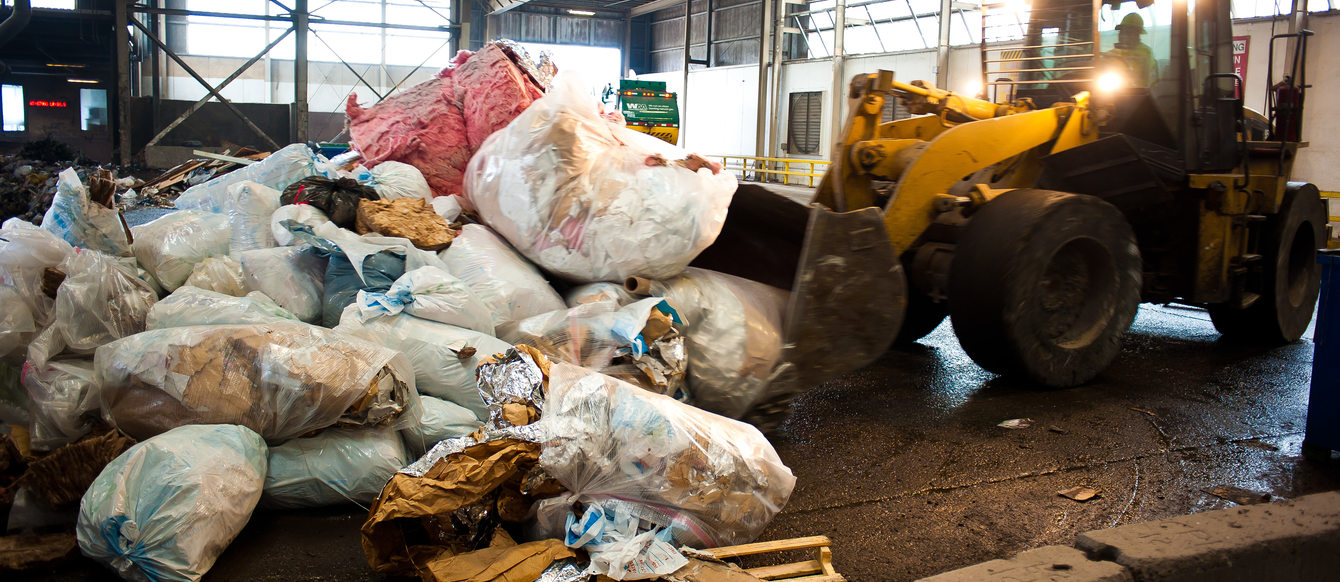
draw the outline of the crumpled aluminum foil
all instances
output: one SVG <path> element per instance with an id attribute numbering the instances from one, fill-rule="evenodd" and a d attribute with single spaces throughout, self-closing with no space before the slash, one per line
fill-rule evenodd
<path id="1" fill-rule="evenodd" d="M 537 82 L 543 89 L 548 90 L 552 85 L 553 78 L 557 71 L 556 67 L 552 60 L 552 53 L 548 51 L 540 51 L 538 60 L 534 60 L 522 45 L 508 39 L 499 39 L 492 42 L 501 48 L 515 55 L 514 63 Z"/>
<path id="2" fill-rule="evenodd" d="M 500 361 L 480 365 L 476 370 L 477 383 L 482 399 L 488 407 L 490 415 L 488 427 L 495 430 L 500 430 L 515 426 L 502 418 L 502 406 L 513 403 L 533 406 L 542 413 L 544 408 L 544 375 L 530 355 L 514 348 L 505 351 Z"/>
<path id="3" fill-rule="evenodd" d="M 464 436 L 445 439 L 440 441 L 416 461 L 401 469 L 399 473 L 410 475 L 416 477 L 421 477 L 441 459 L 452 454 L 458 453 L 478 443 L 472 436 Z"/>
<path id="4" fill-rule="evenodd" d="M 592 579 L 592 575 L 586 572 L 587 566 L 586 561 L 575 558 L 568 558 L 553 562 L 549 567 L 544 570 L 534 582 L 586 582 Z"/>

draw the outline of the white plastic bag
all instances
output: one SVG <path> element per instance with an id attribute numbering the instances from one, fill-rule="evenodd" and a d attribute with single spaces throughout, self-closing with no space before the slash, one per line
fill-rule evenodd
<path id="1" fill-rule="evenodd" d="M 131 244 L 119 211 L 96 204 L 91 199 L 88 191 L 73 168 L 68 168 L 59 173 L 56 192 L 42 222 L 42 228 L 55 234 L 74 246 L 105 252 L 112 255 L 130 256 Z"/>
<path id="2" fill-rule="evenodd" d="M 322 315 L 322 298 L 325 270 L 328 260 L 315 254 L 308 246 L 250 250 L 243 253 L 240 260 L 242 265 L 246 290 L 258 291 L 275 300 L 279 305 L 305 322 L 318 323 Z"/>
<path id="3" fill-rule="evenodd" d="M 169 292 L 182 285 L 191 274 L 195 265 L 210 257 L 227 255 L 231 233 L 227 216 L 208 212 L 191 210 L 174 212 L 132 229 L 135 236 L 133 247 L 135 257 Z"/>
<path id="4" fill-rule="evenodd" d="M 175 208 L 201 210 L 217 213 L 227 213 L 230 201 L 228 187 L 244 181 L 251 181 L 279 191 L 302 178 L 321 173 L 324 160 L 304 144 L 296 143 L 280 149 L 260 161 L 189 188 L 178 197 L 175 203 Z"/>
<path id="5" fill-rule="evenodd" d="M 294 439 L 269 450 L 269 465 L 264 484 L 263 503 L 269 507 L 289 508 L 320 507 L 352 502 L 365 507 L 373 502 L 391 476 L 410 461 L 408 454 L 398 433 L 393 429 L 375 428 L 371 429 L 329 429 L 311 437 Z"/>
<path id="6" fill-rule="evenodd" d="M 350 305 L 345 309 L 335 330 L 382 345 L 405 355 L 413 366 L 417 389 L 423 393 L 450 401 L 465 407 L 484 419 L 488 410 L 480 397 L 475 380 L 475 368 L 484 358 L 507 349 L 510 345 L 496 338 L 470 330 L 402 314 L 376 318 L 365 322 L 359 320 L 356 305 Z M 473 348 L 471 355 L 467 348 Z"/>
<path id="7" fill-rule="evenodd" d="M 184 285 L 157 303 L 149 310 L 146 322 L 149 330 L 197 325 L 294 323 L 300 320 L 261 292 L 252 292 L 243 297 L 236 297 Z"/>
<path id="8" fill-rule="evenodd" d="M 702 548 L 744 543 L 752 541 L 784 506 L 796 481 L 765 437 L 752 425 L 722 417 L 577 366 L 555 362 L 551 367 L 540 427 L 547 439 L 539 464 L 570 491 L 562 496 L 541 502 L 537 509 L 541 527 L 562 528 L 572 505 L 579 502 L 598 503 L 607 509 L 617 504 L 645 521 L 670 530 L 676 544 Z"/>
<path id="9" fill-rule="evenodd" d="M 482 219 L 527 257 L 550 272 L 578 282 L 620 281 L 632 275 L 663 279 L 676 275 L 699 253 L 714 241 L 721 229 L 736 186 L 734 174 L 701 167 L 705 161 L 660 140 L 600 117 L 595 101 L 577 76 L 560 72 L 551 89 L 503 129 L 492 134 L 470 160 L 464 178 L 464 191 Z"/>
<path id="10" fill-rule="evenodd" d="M 460 216 L 462 211 L 459 197 L 448 195 L 446 196 L 439 196 L 432 198 L 431 203 L 435 213 L 436 213 L 449 223 L 455 223 Z"/>
<path id="11" fill-rule="evenodd" d="M 563 309 L 563 301 L 536 268 L 519 255 L 504 241 L 485 227 L 478 225 L 464 225 L 462 232 L 441 255 L 450 273 L 466 282 L 474 293 L 491 311 L 495 330 L 501 336 L 505 336 L 510 325 L 528 317 Z"/>
<path id="12" fill-rule="evenodd" d="M 394 315 L 403 312 L 413 316 L 469 329 L 488 335 L 493 335 L 494 329 L 490 310 L 474 294 L 466 283 L 442 269 L 434 267 L 422 267 L 405 273 L 384 293 L 359 291 L 356 303 L 359 309 L 359 317 L 364 320 L 385 315 Z"/>
<path id="13" fill-rule="evenodd" d="M 651 285 L 655 294 L 666 297 L 687 321 L 688 381 L 694 404 L 707 410 L 738 419 L 751 410 L 765 391 L 782 358 L 783 316 L 788 298 L 787 292 L 763 284 L 721 273 L 688 267 L 683 275 Z"/>
<path id="14" fill-rule="evenodd" d="M 280 206 L 280 191 L 250 181 L 242 181 L 229 186 L 229 193 L 231 202 L 228 212 L 231 231 L 229 254 L 236 259 L 245 250 L 275 247 L 276 243 L 270 227 L 271 217 Z"/>
<path id="15" fill-rule="evenodd" d="M 621 307 L 641 299 L 628 291 L 623 284 L 608 282 L 598 282 L 581 285 L 570 289 L 564 296 L 565 301 L 569 307 L 575 307 L 579 305 L 604 301 L 613 301 Z"/>
<path id="16" fill-rule="evenodd" d="M 45 365 L 50 358 L 67 351 L 87 355 L 98 347 L 114 340 L 143 332 L 148 312 L 157 301 L 157 295 L 151 287 L 114 257 L 95 251 L 83 250 L 69 257 L 60 267 L 67 275 L 57 291 L 54 311 L 54 322 L 37 336 L 29 346 L 28 357 L 36 366 Z"/>
<path id="17" fill-rule="evenodd" d="M 458 404 L 427 395 L 420 395 L 422 414 L 418 425 L 400 431 L 410 452 L 416 457 L 420 456 L 439 442 L 445 439 L 466 436 L 477 430 L 483 425 L 476 413 Z"/>
<path id="18" fill-rule="evenodd" d="M 386 200 L 408 197 L 432 200 L 432 192 L 422 173 L 415 166 L 395 161 L 383 161 L 370 170 L 371 178 L 367 183 L 376 190 L 381 199 Z"/>
<path id="19" fill-rule="evenodd" d="M 233 296 L 244 296 L 246 292 L 241 264 L 229 256 L 208 257 L 196 265 L 182 286 L 189 286 Z"/>
<path id="20" fill-rule="evenodd" d="M 28 306 L 36 327 L 41 328 L 51 323 L 53 315 L 54 299 L 42 292 L 43 271 L 48 268 L 58 268 L 74 251 L 70 244 L 49 232 L 17 218 L 12 218 L 5 221 L 0 229 L 0 283 L 16 291 Z"/>
<path id="21" fill-rule="evenodd" d="M 308 204 L 298 204 L 296 205 L 283 205 L 273 212 L 270 219 L 270 227 L 275 241 L 278 246 L 289 246 L 294 244 L 294 235 L 281 224 L 288 219 L 314 228 L 321 224 L 329 222 L 328 217 L 320 210 Z"/>
<path id="22" fill-rule="evenodd" d="M 647 298 L 622 308 L 613 300 L 589 303 L 528 318 L 518 323 L 511 339 L 512 343 L 533 345 L 550 358 L 600 371 L 607 367 L 619 353 L 641 352 L 645 347 L 640 335 L 651 313 L 664 300 L 657 298 Z"/>
<path id="23" fill-rule="evenodd" d="M 313 231 L 316 236 L 336 244 L 354 267 L 360 278 L 367 282 L 363 270 L 366 256 L 382 252 L 388 252 L 405 257 L 405 272 L 428 266 L 444 269 L 448 268 L 437 253 L 416 248 L 407 238 L 383 236 L 375 233 L 359 235 L 337 226 L 333 223 L 328 222 L 314 227 Z"/>
<path id="24" fill-rule="evenodd" d="M 81 501 L 76 535 L 83 554 L 115 570 L 123 579 L 147 582 L 199 580 L 246 524 L 260 497 L 267 467 L 267 447 L 259 435 L 244 427 L 232 425 L 198 425 L 181 427 L 137 444 L 105 466 Z"/>
<path id="25" fill-rule="evenodd" d="M 417 425 L 420 410 L 414 386 L 414 371 L 403 355 L 385 347 L 330 330 L 300 323 L 196 326 L 151 330 L 99 347 L 95 357 L 101 407 L 116 427 L 134 438 L 145 438 L 185 424 L 227 423 L 248 426 L 273 443 L 332 426 L 391 426 L 398 429 Z"/>
<path id="26" fill-rule="evenodd" d="M 30 412 L 32 416 L 31 445 L 38 451 L 49 451 L 79 439 L 91 430 L 91 422 L 84 414 L 98 409 L 95 387 L 93 363 L 91 359 L 50 361 L 45 365 L 25 364 L 22 375 L 22 383 L 31 401 Z"/>
<path id="27" fill-rule="evenodd" d="M 37 330 L 30 309 L 16 290 L 10 287 L 0 287 L 0 358 L 6 358 L 13 354 L 20 354 L 31 339 Z"/>

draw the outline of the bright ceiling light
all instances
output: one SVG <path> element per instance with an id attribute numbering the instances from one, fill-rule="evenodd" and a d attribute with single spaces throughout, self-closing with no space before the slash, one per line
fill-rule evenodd
<path id="1" fill-rule="evenodd" d="M 568 9 L 567 12 L 572 15 L 583 16 L 594 16 L 596 12 L 586 10 Z"/>
<path id="2" fill-rule="evenodd" d="M 66 80 L 71 83 L 90 84 L 98 84 L 99 80 L 69 78 Z"/>
<path id="3" fill-rule="evenodd" d="M 962 93 L 970 96 L 977 97 L 981 94 L 982 86 L 981 81 L 973 80 L 964 84 Z"/>
<path id="4" fill-rule="evenodd" d="M 1097 86 L 1099 90 L 1106 92 L 1111 92 L 1122 87 L 1126 81 L 1119 72 L 1111 71 L 1101 74 L 1097 81 Z"/>

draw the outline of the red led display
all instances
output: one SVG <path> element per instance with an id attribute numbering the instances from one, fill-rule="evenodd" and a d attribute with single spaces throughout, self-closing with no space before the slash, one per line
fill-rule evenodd
<path id="1" fill-rule="evenodd" d="M 66 108 L 68 105 L 66 101 L 31 100 L 28 101 L 28 106 L 33 107 L 63 108 Z"/>

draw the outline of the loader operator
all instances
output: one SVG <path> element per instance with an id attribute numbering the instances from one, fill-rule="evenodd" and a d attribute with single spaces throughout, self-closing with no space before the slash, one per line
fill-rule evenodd
<path id="1" fill-rule="evenodd" d="M 1125 64 L 1129 71 L 1127 86 L 1138 88 L 1149 88 L 1157 81 L 1157 64 L 1150 47 L 1140 40 L 1145 31 L 1143 19 L 1138 13 L 1133 12 L 1126 15 L 1116 27 L 1118 31 L 1118 39 L 1113 49 L 1106 51 L 1104 55 Z"/>

